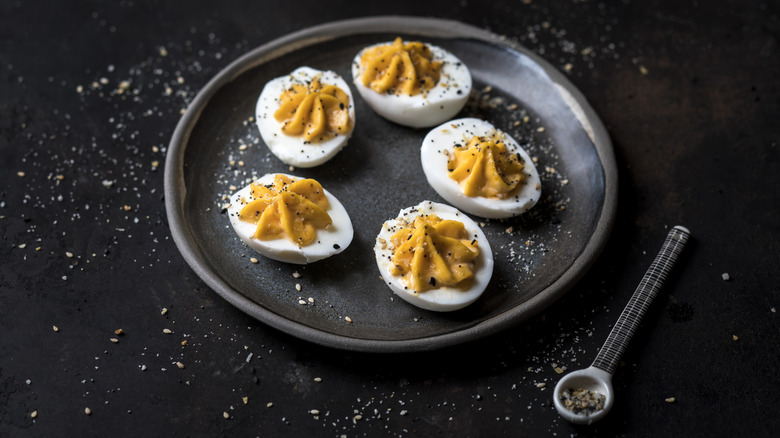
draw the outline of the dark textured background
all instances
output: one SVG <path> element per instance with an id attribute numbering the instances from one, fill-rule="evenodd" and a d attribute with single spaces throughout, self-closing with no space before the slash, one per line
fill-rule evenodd
<path id="1" fill-rule="evenodd" d="M 0 436 L 473 436 L 774 436 L 780 429 L 780 420 L 772 411 L 780 402 L 778 298 L 778 155 L 780 78 L 778 2 L 530 1 L 395 2 L 391 7 L 373 1 L 344 5 L 305 1 L 270 4 L 263 2 L 3 2 L 0 11 Z M 613 140 L 621 177 L 617 223 L 606 249 L 587 276 L 561 300 L 522 326 L 486 341 L 427 354 L 373 355 L 333 351 L 287 336 L 250 319 L 210 291 L 185 264 L 168 233 L 162 189 L 166 145 L 184 107 L 215 73 L 246 51 L 291 31 L 337 19 L 390 13 L 454 18 L 517 40 L 567 73 L 601 116 Z M 551 404 L 551 389 L 560 377 L 554 367 L 587 367 L 654 256 L 668 228 L 678 223 L 690 227 L 695 239 L 642 326 L 615 377 L 616 405 L 606 420 L 589 427 L 575 427 L 560 419 Z"/>

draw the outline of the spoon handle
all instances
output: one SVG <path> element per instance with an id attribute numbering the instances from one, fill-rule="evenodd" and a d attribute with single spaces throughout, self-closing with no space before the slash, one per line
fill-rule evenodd
<path id="1" fill-rule="evenodd" d="M 667 276 L 683 249 L 690 235 L 687 228 L 678 225 L 672 228 L 668 234 L 660 251 L 647 271 L 616 323 L 592 365 L 613 375 L 630 340 L 647 310 L 665 281 Z"/>

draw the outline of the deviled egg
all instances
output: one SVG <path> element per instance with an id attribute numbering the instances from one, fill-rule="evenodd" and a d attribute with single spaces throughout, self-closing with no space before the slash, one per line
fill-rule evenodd
<path id="1" fill-rule="evenodd" d="M 541 197 L 541 183 L 537 170 L 527 152 L 509 135 L 497 129 L 491 123 L 475 118 L 464 118 L 447 122 L 431 130 L 424 139 L 421 148 L 421 160 L 423 170 L 429 183 L 436 192 L 451 204 L 468 213 L 487 218 L 505 218 L 519 215 L 531 209 Z"/>
<path id="2" fill-rule="evenodd" d="M 377 237 L 374 249 L 377 265 L 381 275 L 392 291 L 404 300 L 420 308 L 435 311 L 454 311 L 467 306 L 477 300 L 484 292 L 492 275 L 494 261 L 489 243 L 478 225 L 466 215 L 452 207 L 430 201 L 424 201 L 418 205 L 401 210 L 396 218 L 388 220 L 383 224 Z"/>
<path id="3" fill-rule="evenodd" d="M 450 119 L 462 109 L 468 99 L 472 84 L 471 75 L 466 65 L 451 53 L 439 47 L 417 41 L 405 42 L 399 37 L 392 42 L 382 43 L 364 48 L 355 57 L 352 64 L 353 82 L 359 93 L 372 109 L 381 116 L 393 122 L 410 127 L 429 127 Z"/>
<path id="4" fill-rule="evenodd" d="M 300 67 L 288 75 L 276 78 L 267 83 L 260 94 L 256 107 L 256 121 L 261 137 L 272 153 L 284 163 L 303 168 L 318 166 L 335 156 L 347 143 L 352 134 L 355 123 L 354 101 L 349 86 L 338 74 L 332 71 L 322 71 L 307 67 Z"/>
<path id="5" fill-rule="evenodd" d="M 348 214 L 339 200 L 314 180 L 278 173 L 265 175 L 232 195 L 227 209 L 231 224 L 240 238 L 254 250 L 268 258 L 288 263 L 303 264 L 314 262 L 344 251 L 352 241 L 354 231 Z"/>

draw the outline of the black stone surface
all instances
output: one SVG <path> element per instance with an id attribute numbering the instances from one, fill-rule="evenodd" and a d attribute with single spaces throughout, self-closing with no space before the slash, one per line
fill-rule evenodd
<path id="1" fill-rule="evenodd" d="M 776 436 L 780 424 L 772 409 L 780 402 L 778 295 L 778 160 L 779 116 L 778 7 L 777 2 L 688 2 L 502 1 L 466 2 L 325 3 L 319 2 L 3 2 L 0 14 L 0 436 L 473 436 Z M 617 224 L 604 252 L 584 279 L 568 295 L 525 324 L 484 341 L 429 353 L 389 355 L 350 353 L 316 346 L 260 324 L 215 295 L 186 265 L 170 237 L 162 192 L 166 146 L 182 110 L 215 73 L 248 50 L 289 32 L 337 19 L 384 14 L 432 16 L 464 21 L 516 40 L 560 68 L 583 93 L 609 128 L 619 165 L 620 189 Z M 558 417 L 550 401 L 558 367 L 572 370 L 589 365 L 672 225 L 689 226 L 694 239 L 634 339 L 614 379 L 617 403 L 607 418 L 592 426 L 573 426 Z"/>

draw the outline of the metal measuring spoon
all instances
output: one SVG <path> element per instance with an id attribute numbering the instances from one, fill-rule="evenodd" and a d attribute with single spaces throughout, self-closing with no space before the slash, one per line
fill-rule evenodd
<path id="1" fill-rule="evenodd" d="M 672 228 L 668 234 L 660 251 L 649 268 L 623 311 L 591 366 L 585 369 L 574 371 L 563 377 L 555 387 L 553 398 L 555 406 L 561 416 L 575 424 L 589 424 L 602 418 L 609 412 L 614 402 L 614 395 L 612 385 L 612 377 L 629 342 L 645 313 L 666 279 L 669 272 L 681 253 L 690 235 L 690 230 L 679 225 Z"/>

